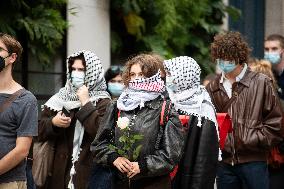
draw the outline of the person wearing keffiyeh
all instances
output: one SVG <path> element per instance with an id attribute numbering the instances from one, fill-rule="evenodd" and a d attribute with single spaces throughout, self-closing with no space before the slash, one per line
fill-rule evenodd
<path id="1" fill-rule="evenodd" d="M 59 92 L 54 95 L 44 104 L 39 125 L 39 132 L 38 141 L 44 141 L 48 140 L 53 141 L 55 154 L 53 164 L 53 168 L 51 176 L 47 178 L 44 188 L 57 189 L 70 189 L 87 188 L 93 164 L 92 157 L 90 150 L 90 146 L 95 137 L 101 120 L 110 101 L 110 96 L 106 91 L 106 83 L 103 76 L 104 72 L 99 58 L 93 52 L 87 51 L 80 51 L 70 55 L 67 59 L 67 80 L 65 86 L 59 90 Z M 63 108 L 70 112 L 70 115 L 65 115 L 62 111 Z"/>
<path id="2" fill-rule="evenodd" d="M 161 75 L 159 70 L 160 60 L 155 54 L 140 54 L 130 59 L 126 64 L 123 75 L 123 78 L 126 89 L 123 91 L 118 100 L 109 107 L 105 116 L 99 132 L 90 149 L 94 152 L 96 162 L 115 170 L 116 174 L 113 188 L 118 189 L 132 188 L 139 189 L 171 189 L 171 184 L 169 174 L 174 167 L 179 161 L 181 157 L 181 153 L 186 135 L 179 120 L 177 112 L 173 108 L 169 109 L 168 115 L 168 119 L 161 131 L 160 116 L 164 99 L 163 93 L 165 89 L 164 81 L 161 79 Z M 118 140 L 121 134 L 116 124 L 118 116 L 122 118 L 128 118 L 130 121 L 128 125 L 132 134 L 142 134 L 143 138 L 134 146 L 142 145 L 142 147 L 137 160 L 128 159 L 119 155 L 116 151 L 108 146 L 112 144 L 118 147 L 120 144 Z"/>
<path id="3" fill-rule="evenodd" d="M 200 76 L 201 70 L 199 66 L 193 58 L 185 56 L 181 56 L 169 60 L 165 60 L 164 64 L 167 75 L 166 80 L 167 91 L 175 109 L 182 115 L 189 115 L 189 120 L 186 126 L 188 129 L 188 135 L 186 141 L 186 145 L 184 149 L 184 154 L 179 166 L 177 174 L 173 181 L 173 189 L 209 189 L 214 188 L 214 183 L 217 169 L 218 155 L 219 152 L 219 159 L 221 159 L 221 151 L 219 150 L 218 137 L 218 128 L 215 109 L 212 103 L 209 95 L 204 86 L 200 85 Z"/>

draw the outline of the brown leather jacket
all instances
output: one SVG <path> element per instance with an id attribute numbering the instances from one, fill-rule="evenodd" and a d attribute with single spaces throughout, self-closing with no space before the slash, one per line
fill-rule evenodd
<path id="1" fill-rule="evenodd" d="M 52 118 L 58 113 L 47 108 L 44 109 L 41 115 L 41 119 L 39 123 L 39 133 L 37 139 L 39 141 L 53 140 L 55 143 L 54 149 L 55 151 L 53 165 L 52 175 L 48 177 L 45 186 L 39 189 L 66 189 L 68 185 L 70 178 L 70 171 L 72 163 L 71 159 L 73 150 L 73 138 L 75 130 L 75 124 L 78 119 L 81 123 L 85 130 L 81 146 L 82 150 L 80 154 L 79 158 L 75 165 L 76 173 L 73 179 L 74 184 L 76 189 L 86 189 L 91 175 L 91 171 L 93 166 L 93 157 L 90 151 L 90 146 L 95 137 L 100 123 L 106 110 L 106 108 L 110 102 L 110 99 L 100 99 L 95 106 L 90 102 L 82 106 L 80 110 L 71 110 L 71 116 L 72 120 L 70 126 L 66 128 L 59 128 L 52 125 Z"/>
<path id="2" fill-rule="evenodd" d="M 234 164 L 255 161 L 266 161 L 269 148 L 274 145 L 280 142 L 282 134 L 281 125 L 282 117 L 280 103 L 277 94 L 272 85 L 271 79 L 262 74 L 253 72 L 248 69 L 243 77 L 239 82 L 235 82 L 232 87 L 232 96 L 235 96 L 235 99 L 227 109 L 225 106 L 230 100 L 223 86 L 220 82 L 221 75 L 220 75 L 206 87 L 212 99 L 212 101 L 215 106 L 217 112 L 228 112 L 228 113 L 232 119 L 233 131 L 227 135 L 225 146 L 225 148 L 222 153 L 223 161 L 226 163 Z"/>

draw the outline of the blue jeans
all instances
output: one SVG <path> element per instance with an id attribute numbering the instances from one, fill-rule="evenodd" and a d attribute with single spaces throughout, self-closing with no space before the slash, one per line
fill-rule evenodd
<path id="1" fill-rule="evenodd" d="M 257 161 L 259 162 L 251 162 L 247 163 L 239 164 L 232 166 L 229 164 L 223 163 L 219 163 L 217 173 L 217 179 L 216 177 L 217 184 L 217 188 L 220 189 L 269 189 L 269 181 L 268 168 L 267 163 L 262 161 Z"/>
<path id="2" fill-rule="evenodd" d="M 26 169 L 27 185 L 27 189 L 36 189 L 36 186 L 33 179 L 32 170 L 32 162 L 31 160 L 27 160 Z"/>
<path id="3" fill-rule="evenodd" d="M 99 164 L 94 163 L 94 165 L 92 169 L 90 180 L 88 185 L 88 189 L 113 189 L 114 175 L 113 171 L 110 167 L 106 167 Z"/>

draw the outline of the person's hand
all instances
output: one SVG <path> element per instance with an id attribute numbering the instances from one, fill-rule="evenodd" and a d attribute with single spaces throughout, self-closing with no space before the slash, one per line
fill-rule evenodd
<path id="1" fill-rule="evenodd" d="M 56 116 L 52 118 L 52 124 L 55 126 L 65 128 L 69 127 L 71 122 L 71 118 L 70 117 L 66 117 L 62 112 L 63 111 L 59 111 Z"/>
<path id="2" fill-rule="evenodd" d="M 124 157 L 118 157 L 113 163 L 114 166 L 117 167 L 117 168 L 120 172 L 125 173 L 132 172 L 130 171 L 134 168 L 132 168 L 132 164 L 129 160 Z"/>
<path id="3" fill-rule="evenodd" d="M 87 87 L 84 85 L 80 87 L 77 91 L 77 93 L 76 93 L 80 101 L 82 106 L 83 106 L 88 102 L 90 101 L 89 93 L 88 91 L 88 87 Z"/>
<path id="4" fill-rule="evenodd" d="M 140 173 L 140 170 L 138 162 L 132 162 L 132 167 L 133 167 L 131 171 L 129 173 L 128 171 L 127 177 L 131 178 Z"/>

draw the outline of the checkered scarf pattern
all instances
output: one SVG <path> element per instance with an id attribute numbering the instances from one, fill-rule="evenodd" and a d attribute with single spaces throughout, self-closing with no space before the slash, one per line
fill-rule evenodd
<path id="1" fill-rule="evenodd" d="M 101 93 L 105 93 L 107 86 L 104 77 L 104 70 L 101 63 L 100 59 L 92 52 L 83 50 L 75 53 L 71 55 L 67 58 L 66 64 L 67 68 L 66 77 L 67 75 L 67 81 L 65 87 L 60 90 L 59 93 L 62 98 L 70 101 L 79 100 L 76 94 L 76 88 L 72 85 L 71 80 L 71 70 L 69 70 L 69 67 L 68 62 L 71 57 L 75 57 L 78 56 L 83 53 L 86 63 L 85 84 L 89 89 L 89 93 L 90 97 L 94 96 Z"/>
<path id="2" fill-rule="evenodd" d="M 178 86 L 177 91 L 182 91 L 188 89 L 198 88 L 200 85 L 200 78 L 201 70 L 199 66 L 193 58 L 185 56 L 181 56 L 168 60 L 164 60 L 164 64 L 167 70 L 169 71 L 176 82 L 177 86 Z"/>
<path id="3" fill-rule="evenodd" d="M 124 90 L 118 99 L 117 104 L 118 109 L 125 111 L 129 111 L 134 109 L 140 106 L 140 108 L 144 107 L 145 102 L 153 100 L 162 94 L 165 90 L 165 86 L 164 82 L 161 78 L 160 71 L 158 71 L 158 73 L 149 78 L 142 78 L 134 80 L 129 82 L 129 86 Z"/>
<path id="4" fill-rule="evenodd" d="M 178 110 L 186 112 L 188 114 L 193 114 L 201 116 L 205 116 L 215 121 L 215 114 L 209 115 L 202 110 L 202 104 L 206 102 L 211 105 L 214 109 L 211 99 L 208 93 L 204 87 L 200 85 L 200 78 L 201 70 L 198 64 L 193 58 L 185 56 L 182 56 L 167 60 L 164 61 L 165 69 L 170 73 L 173 78 L 176 85 L 177 85 L 177 89 L 174 93 L 170 90 L 168 91 L 171 99 L 175 106 Z"/>
<path id="5" fill-rule="evenodd" d="M 46 102 L 45 106 L 57 111 L 61 110 L 63 106 L 68 109 L 73 109 L 82 106 L 76 93 L 76 88 L 72 85 L 71 80 L 71 76 L 68 63 L 70 58 L 78 56 L 83 53 L 86 63 L 85 84 L 89 89 L 89 93 L 90 99 L 95 106 L 97 100 L 101 98 L 110 98 L 110 97 L 106 90 L 107 86 L 104 77 L 104 71 L 100 60 L 94 53 L 90 51 L 83 50 L 75 53 L 71 55 L 67 58 L 66 65 L 67 70 L 66 72 L 67 80 L 65 86 L 58 91 L 60 92 L 57 93 Z"/>
<path id="6" fill-rule="evenodd" d="M 140 90 L 152 92 L 158 92 L 160 93 L 164 91 L 165 90 L 165 86 L 164 82 L 161 78 L 160 71 L 158 73 L 153 76 L 149 78 L 142 78 L 134 80 L 129 82 L 129 89 L 138 90 L 138 91 Z"/>
<path id="7" fill-rule="evenodd" d="M 200 78 L 201 70 L 198 64 L 193 58 L 185 56 L 181 56 L 169 60 L 165 60 L 164 63 L 165 69 L 170 73 L 174 80 L 177 86 L 177 91 L 173 92 L 169 89 L 169 96 L 176 110 L 181 112 L 187 115 L 193 115 L 198 117 L 198 122 L 197 126 L 202 126 L 201 121 L 201 117 L 205 117 L 206 119 L 210 120 L 215 123 L 216 129 L 216 133 L 217 131 L 219 137 L 218 124 L 216 118 L 216 111 L 214 106 L 211 101 L 210 97 L 204 86 L 200 85 Z M 219 155 L 218 159 L 221 160 L 221 152 L 219 148 Z"/>

